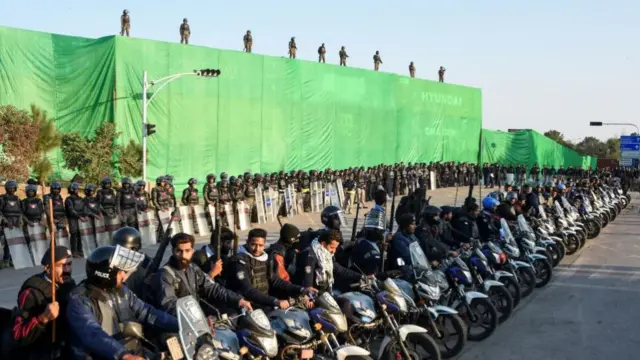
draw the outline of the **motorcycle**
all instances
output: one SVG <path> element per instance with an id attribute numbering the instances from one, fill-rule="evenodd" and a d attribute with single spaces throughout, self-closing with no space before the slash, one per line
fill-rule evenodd
<path id="1" fill-rule="evenodd" d="M 547 252 L 544 248 L 536 246 L 535 242 L 530 240 L 523 235 L 525 234 L 519 234 L 515 238 L 520 250 L 520 255 L 519 259 L 531 265 L 535 273 L 536 279 L 536 283 L 535 287 L 538 288 L 543 287 L 548 284 L 552 276 L 552 267 L 547 256 L 538 254 L 538 252 Z M 508 228 L 508 224 L 505 219 L 501 219 L 501 226 Z"/>
<path id="2" fill-rule="evenodd" d="M 529 225 L 523 215 L 518 215 L 517 220 L 518 227 L 520 234 L 537 245 L 535 252 L 546 257 L 553 267 L 557 266 L 564 255 L 560 249 L 556 244 L 557 243 L 549 238 L 538 237 L 534 231 Z"/>
<path id="3" fill-rule="evenodd" d="M 518 260 L 521 255 L 521 251 L 512 234 L 508 225 L 504 219 L 501 219 L 500 240 L 498 242 L 502 251 L 504 251 L 506 260 L 495 265 L 496 270 L 503 270 L 512 274 L 517 278 L 521 293 L 521 298 L 525 298 L 532 294 L 535 288 L 536 282 L 536 277 L 534 269 L 529 263 Z"/>
<path id="4" fill-rule="evenodd" d="M 371 359 L 369 351 L 354 345 L 341 345 L 335 335 L 345 333 L 348 329 L 346 317 L 330 293 L 325 292 L 314 300 L 314 308 L 308 311 L 301 301 L 290 301 L 293 305 L 285 310 L 279 309 L 272 312 L 270 316 L 272 326 L 275 330 L 281 344 L 285 344 L 279 352 L 279 359 L 360 359 L 364 360 Z"/>
<path id="5" fill-rule="evenodd" d="M 348 309 L 344 309 L 351 324 L 347 332 L 347 338 L 351 344 L 362 346 L 368 350 L 375 348 L 376 359 L 442 359 L 437 344 L 424 328 L 410 324 L 399 325 L 394 315 L 398 315 L 409 312 L 409 306 L 404 295 L 392 279 L 386 279 L 382 284 L 382 290 L 375 279 L 367 279 L 351 286 L 360 290 L 343 293 L 338 296 L 338 300 L 349 304 Z"/>

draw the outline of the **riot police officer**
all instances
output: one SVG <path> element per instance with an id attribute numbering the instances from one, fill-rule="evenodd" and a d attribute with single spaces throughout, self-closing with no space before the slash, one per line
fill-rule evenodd
<path id="1" fill-rule="evenodd" d="M 98 202 L 101 208 L 102 214 L 110 218 L 114 218 L 117 214 L 116 205 L 116 195 L 112 187 L 112 180 L 108 177 L 104 177 L 101 182 L 101 188 L 102 189 L 98 190 L 97 197 Z"/>
<path id="2" fill-rule="evenodd" d="M 135 208 L 138 213 L 146 212 L 150 206 L 150 202 L 149 195 L 145 189 L 146 183 L 142 180 L 138 180 L 133 187 L 135 200 Z"/>
<path id="3" fill-rule="evenodd" d="M 119 246 L 102 246 L 92 251 L 86 261 L 86 280 L 75 289 L 69 299 L 66 314 L 69 326 L 69 342 L 72 359 L 84 360 L 89 356 L 94 359 L 142 359 L 115 339 L 122 335 L 123 325 L 128 322 L 137 322 L 148 325 L 161 332 L 175 333 L 180 330 L 176 318 L 145 303 L 133 294 L 131 290 L 124 285 L 128 275 L 134 271 L 144 259 L 143 255 Z"/>
<path id="4" fill-rule="evenodd" d="M 139 231 L 131 227 L 123 227 L 115 231 L 111 239 L 111 245 L 116 246 L 118 245 L 126 248 L 132 251 L 138 252 L 144 256 L 144 258 L 136 270 L 126 279 L 125 283 L 132 292 L 141 299 L 149 298 L 147 292 L 150 290 L 145 283 L 145 278 L 147 270 L 152 261 L 152 259 L 141 251 L 142 249 L 142 241 Z"/>
<path id="5" fill-rule="evenodd" d="M 191 206 L 198 205 L 199 201 L 198 190 L 196 187 L 197 181 L 195 178 L 190 178 L 188 181 L 188 187 L 183 190 L 181 201 L 183 205 L 187 206 Z"/>
<path id="6" fill-rule="evenodd" d="M 27 227 L 32 227 L 38 224 L 42 223 L 42 217 L 44 213 L 44 207 L 43 203 L 41 199 L 37 197 L 37 186 L 33 184 L 27 185 L 25 190 L 27 197 L 21 201 L 21 207 L 24 223 L 23 229 L 24 233 L 28 236 L 29 232 Z"/>
<path id="7" fill-rule="evenodd" d="M 66 214 L 63 197 L 60 195 L 62 187 L 59 182 L 56 181 L 51 183 L 50 188 L 51 193 L 46 195 L 44 201 L 45 208 L 45 212 L 49 219 L 53 216 L 53 222 L 55 227 L 57 231 L 66 230 Z M 48 201 L 52 201 L 53 214 L 49 213 Z"/>
<path id="8" fill-rule="evenodd" d="M 227 214 L 224 210 L 224 205 L 232 202 L 232 196 L 231 198 L 229 179 L 227 174 L 228 173 L 224 172 L 220 174 L 220 180 L 217 184 L 218 193 L 219 195 L 219 208 L 221 220 L 224 226 L 228 226 L 228 221 L 227 216 L 233 216 L 233 214 Z"/>
<path id="9" fill-rule="evenodd" d="M 0 197 L 0 220 L 2 229 L 7 228 L 11 229 L 20 226 L 20 220 L 22 216 L 22 210 L 20 204 L 20 200 L 16 194 L 17 188 L 17 182 L 14 180 L 10 180 L 5 183 L 6 194 L 5 194 Z M 8 241 L 2 232 L 3 242 L 3 267 L 9 266 L 11 258 Z"/>
<path id="10" fill-rule="evenodd" d="M 121 225 L 131 227 L 138 228 L 136 206 L 136 196 L 132 187 L 133 184 L 130 178 L 125 177 L 121 179 L 122 186 L 117 195 L 117 211 L 120 217 Z"/>
<path id="11" fill-rule="evenodd" d="M 100 206 L 97 199 L 95 195 L 95 186 L 92 184 L 87 184 L 84 189 L 85 197 L 83 198 L 85 206 L 85 214 L 90 217 L 94 219 L 102 216 L 100 210 Z"/>
<path id="12" fill-rule="evenodd" d="M 176 207 L 177 203 L 175 195 L 175 188 L 172 183 L 174 178 L 171 174 L 166 174 L 165 177 L 166 181 L 165 186 L 168 194 L 172 200 L 173 205 L 171 206 Z"/>
<path id="13" fill-rule="evenodd" d="M 252 180 L 250 172 L 245 172 L 244 177 L 244 182 L 245 186 L 244 189 L 244 196 L 247 202 L 249 210 L 250 217 L 250 221 L 253 222 L 256 220 L 254 215 L 255 209 L 255 200 L 256 196 L 255 189 L 256 186 L 253 179 Z"/>
<path id="14" fill-rule="evenodd" d="M 83 257 L 83 249 L 81 241 L 80 225 L 80 221 L 84 222 L 88 221 L 85 212 L 85 201 L 79 196 L 80 185 L 74 182 L 69 185 L 68 191 L 69 195 L 65 201 L 65 205 L 67 217 L 69 223 L 70 237 L 70 249 L 69 249 L 74 257 Z"/>

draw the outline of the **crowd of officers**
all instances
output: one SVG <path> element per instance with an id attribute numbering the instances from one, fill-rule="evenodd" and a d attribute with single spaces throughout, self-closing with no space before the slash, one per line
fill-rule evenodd
<path id="1" fill-rule="evenodd" d="M 131 19 L 128 10 L 124 10 L 120 18 L 121 31 L 120 35 L 130 37 Z M 181 44 L 189 44 L 189 39 L 191 34 L 191 30 L 187 18 L 184 18 L 179 27 L 180 41 Z M 243 37 L 243 52 L 252 53 L 253 37 L 250 30 L 247 30 Z M 288 54 L 290 59 L 296 59 L 297 51 L 298 50 L 295 37 L 291 37 L 288 46 Z M 338 53 L 340 66 L 347 66 L 347 59 L 349 58 L 345 46 L 342 45 Z M 323 42 L 317 51 L 318 55 L 318 62 L 322 63 L 326 63 L 326 48 Z M 374 71 L 379 71 L 380 67 L 383 62 L 378 50 L 373 56 Z M 415 78 L 416 68 L 412 60 L 409 65 L 409 73 L 410 77 Z M 438 71 L 439 82 L 444 82 L 445 68 L 441 66 Z"/>
<path id="2" fill-rule="evenodd" d="M 366 174 L 360 185 L 361 192 L 374 201 L 356 238 L 346 242 L 340 230 L 345 221 L 343 210 L 329 205 L 319 214 L 324 229 L 301 231 L 293 224 L 283 224 L 277 242 L 266 249 L 267 232 L 257 227 L 249 231 L 246 242 L 239 246 L 235 231 L 224 226 L 217 226 L 209 243 L 196 250 L 193 235 L 166 230 L 160 241 L 160 248 L 153 259 L 142 253 L 140 234 L 134 227 L 124 227 L 112 234 L 112 245 L 98 247 L 87 256 L 85 280 L 78 284 L 71 278 L 73 251 L 61 246 L 55 248 L 53 264 L 50 251 L 42 258 L 43 272 L 28 278 L 20 289 L 17 306 L 13 311 L 3 310 L 3 329 L 10 334 L 3 345 L 3 358 L 41 359 L 45 356 L 68 359 L 143 359 L 118 341 L 123 324 L 132 320 L 145 325 L 145 336 L 159 343 L 179 330 L 175 316 L 177 299 L 191 294 L 198 300 L 206 314 L 233 313 L 242 308 L 288 308 L 293 297 L 310 307 L 314 306 L 308 295 L 334 289 L 345 291 L 365 277 L 410 276 L 410 271 L 397 258 L 411 265 L 410 245 L 417 240 L 430 261 L 435 264 L 476 238 L 486 239 L 492 236 L 492 225 L 500 216 L 511 220 L 520 214 L 532 216 L 542 200 L 556 201 L 575 186 L 598 187 L 598 176 L 575 183 L 568 181 L 546 189 L 539 185 L 524 184 L 522 190 L 507 184 L 504 190 L 489 194 L 479 205 L 474 198 L 467 198 L 461 208 L 432 206 L 425 197 L 425 164 L 407 165 L 398 164 L 364 169 L 357 168 L 336 172 L 328 169 L 321 175 L 327 181 L 334 176 L 345 176 L 347 182 L 360 180 L 360 174 Z M 392 235 L 386 219 L 388 196 L 385 179 L 393 179 L 396 171 L 403 180 L 417 173 L 419 186 L 402 198 L 394 215 L 399 229 Z M 207 201 L 230 201 L 233 178 L 225 186 L 223 173 L 217 184 L 213 175 L 208 175 L 205 193 L 217 190 L 217 197 L 208 196 Z M 173 199 L 167 178 L 160 178 L 151 198 L 155 206 L 164 207 L 166 199 Z M 96 207 L 103 212 L 110 203 L 112 211 L 123 214 L 117 200 L 112 203 L 96 200 Z M 110 181 L 104 181 L 96 199 L 111 195 L 118 199 L 123 197 L 110 191 Z M 196 181 L 190 181 L 190 187 L 184 190 L 182 202 L 188 203 Z M 297 176 L 276 175 L 266 181 L 293 181 Z M 303 191 L 307 180 L 319 177 L 321 173 L 313 171 L 302 178 Z M 165 249 L 171 245 L 171 256 L 165 264 L 160 265 Z M 58 288 L 56 302 L 51 297 L 52 278 Z M 53 343 L 51 332 L 54 319 L 59 329 Z M 70 205 L 77 213 L 80 209 L 72 201 Z M 368 184 L 378 186 L 371 192 L 367 189 Z M 27 199 L 33 200 L 34 195 L 30 188 Z M 60 187 L 52 187 L 52 198 Z M 342 307 L 346 314 L 350 315 L 348 307 Z M 6 189 L 13 191 L 13 183 Z"/>

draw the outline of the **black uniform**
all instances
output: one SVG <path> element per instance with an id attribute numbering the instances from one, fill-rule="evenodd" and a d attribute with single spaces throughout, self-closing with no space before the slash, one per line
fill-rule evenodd
<path id="1" fill-rule="evenodd" d="M 137 201 L 136 196 L 132 188 L 127 189 L 123 188 L 118 190 L 116 204 L 117 202 L 117 210 L 120 217 L 122 226 L 134 227 L 134 228 L 138 229 L 136 206 Z"/>
<path id="2" fill-rule="evenodd" d="M 97 199 L 99 203 L 101 208 L 102 214 L 107 216 L 111 218 L 115 217 L 117 215 L 116 204 L 117 206 L 116 195 L 113 189 L 109 188 L 110 189 L 101 189 L 97 191 Z"/>
<path id="3" fill-rule="evenodd" d="M 70 239 L 70 249 L 73 254 L 82 254 L 83 252 L 81 240 L 80 226 L 79 225 L 80 219 L 86 217 L 85 210 L 85 201 L 77 194 L 70 194 L 65 201 L 65 205 L 67 217 L 69 223 Z"/>

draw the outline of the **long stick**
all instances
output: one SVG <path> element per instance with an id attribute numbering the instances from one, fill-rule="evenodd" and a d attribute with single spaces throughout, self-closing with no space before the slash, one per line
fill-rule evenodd
<path id="1" fill-rule="evenodd" d="M 52 291 L 52 302 L 56 302 L 56 274 L 54 270 L 55 264 L 55 227 L 53 216 L 53 197 L 51 196 L 48 203 L 49 213 L 50 214 L 49 219 L 50 234 L 51 240 L 50 247 L 51 257 L 50 268 L 52 269 L 51 273 Z M 55 343 L 56 335 L 56 320 L 54 319 L 52 323 L 52 343 Z M 44 188 L 43 191 L 44 194 Z"/>

